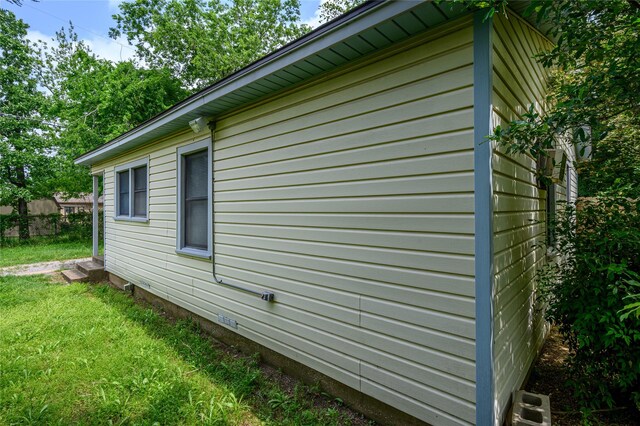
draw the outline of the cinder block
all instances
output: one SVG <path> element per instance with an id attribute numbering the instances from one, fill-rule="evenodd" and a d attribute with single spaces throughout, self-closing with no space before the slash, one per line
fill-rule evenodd
<path id="1" fill-rule="evenodd" d="M 521 390 L 515 392 L 512 414 L 512 426 L 551 426 L 551 418 L 550 401 L 548 396 L 539 394 L 534 394 Z"/>

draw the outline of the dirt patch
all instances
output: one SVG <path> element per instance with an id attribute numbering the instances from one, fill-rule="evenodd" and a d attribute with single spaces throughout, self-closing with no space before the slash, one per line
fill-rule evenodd
<path id="1" fill-rule="evenodd" d="M 560 426 L 579 425 L 583 424 L 578 404 L 571 394 L 571 390 L 565 387 L 570 374 L 564 364 L 569 354 L 569 350 L 562 340 L 562 336 L 555 327 L 552 328 L 532 371 L 531 376 L 525 387 L 530 392 L 548 395 L 550 398 L 552 414 L 552 424 Z M 619 426 L 625 426 L 640 425 L 640 413 L 634 408 L 624 408 L 595 412 L 590 420 L 596 424 Z"/>
<path id="2" fill-rule="evenodd" d="M 73 268 L 76 263 L 92 260 L 89 258 L 82 258 L 80 259 L 75 259 L 59 261 L 53 261 L 30 264 L 12 266 L 10 267 L 0 268 L 0 276 L 4 276 L 11 275 L 20 276 L 42 274 L 49 274 L 61 270 Z"/>

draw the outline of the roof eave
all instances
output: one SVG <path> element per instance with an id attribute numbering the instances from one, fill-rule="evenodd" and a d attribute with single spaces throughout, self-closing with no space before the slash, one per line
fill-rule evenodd
<path id="1" fill-rule="evenodd" d="M 103 160 L 108 159 L 116 148 L 122 148 L 126 145 L 128 149 L 136 147 L 136 140 L 142 135 L 169 122 L 175 120 L 202 105 L 264 76 L 277 71 L 287 65 L 350 36 L 407 10 L 415 6 L 418 2 L 387 2 L 380 0 L 373 0 L 346 14 L 318 28 L 304 36 L 286 45 L 282 48 L 268 55 L 195 94 L 98 148 L 88 152 L 75 159 L 76 164 L 89 166 Z"/>

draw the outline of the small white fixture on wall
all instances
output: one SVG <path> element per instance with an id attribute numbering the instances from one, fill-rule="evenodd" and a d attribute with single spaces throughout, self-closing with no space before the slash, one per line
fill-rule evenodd
<path id="1" fill-rule="evenodd" d="M 198 118 L 190 121 L 189 124 L 194 133 L 198 133 L 205 129 L 206 125 L 206 121 L 205 117 L 200 117 Z"/>

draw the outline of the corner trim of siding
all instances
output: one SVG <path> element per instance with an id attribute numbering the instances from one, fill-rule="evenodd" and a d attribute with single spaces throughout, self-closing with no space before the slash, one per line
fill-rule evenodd
<path id="1" fill-rule="evenodd" d="M 492 36 L 493 26 L 491 18 L 484 20 L 485 14 L 482 10 L 476 12 L 474 18 L 474 160 L 475 254 L 476 302 L 476 425 L 495 425 L 494 399 L 495 395 L 493 344 L 493 294 L 494 290 L 493 263 L 493 196 L 492 173 L 492 145 L 486 138 L 491 132 L 492 64 Z"/>

